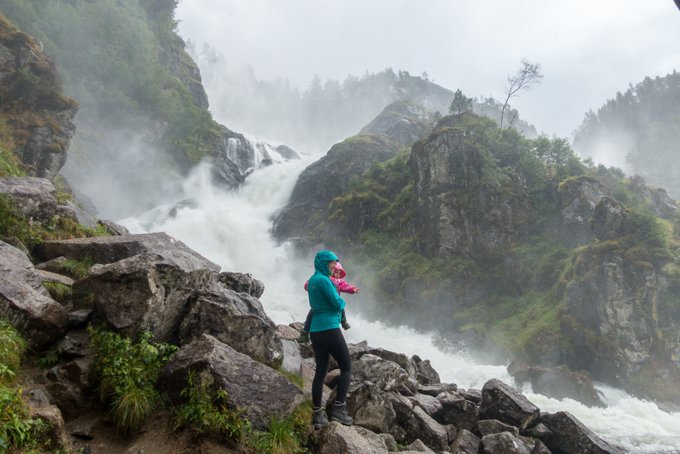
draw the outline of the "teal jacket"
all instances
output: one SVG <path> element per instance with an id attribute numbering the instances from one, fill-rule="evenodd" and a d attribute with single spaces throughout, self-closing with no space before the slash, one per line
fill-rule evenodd
<path id="1" fill-rule="evenodd" d="M 330 272 L 328 268 L 328 262 L 339 259 L 333 252 L 326 250 L 321 250 L 316 255 L 314 261 L 315 272 L 310 278 L 308 282 L 308 296 L 309 302 L 312 312 L 312 319 L 310 332 L 315 332 L 335 329 L 340 327 L 341 313 L 345 306 L 345 302 L 340 296 L 336 288 L 330 279 Z"/>

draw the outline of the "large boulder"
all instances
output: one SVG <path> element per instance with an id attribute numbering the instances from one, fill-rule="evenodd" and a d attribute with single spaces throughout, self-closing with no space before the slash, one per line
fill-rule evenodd
<path id="1" fill-rule="evenodd" d="M 458 393 L 450 392 L 446 392 L 436 396 L 442 407 L 438 420 L 444 424 L 452 424 L 461 429 L 471 430 L 475 425 L 479 417 L 479 406 L 472 402 L 467 400 Z"/>
<path id="2" fill-rule="evenodd" d="M 30 347 L 39 350 L 47 347 L 64 335 L 67 322 L 67 311 L 57 302 L 52 299 L 47 291 L 42 285 L 42 279 L 25 253 L 6 243 L 0 241 L 0 317 L 9 320 L 24 336 L 28 340 Z"/>
<path id="3" fill-rule="evenodd" d="M 591 221 L 591 225 L 596 238 L 602 241 L 610 240 L 618 238 L 625 234 L 626 222 L 629 211 L 623 204 L 610 197 L 603 197 L 596 206 Z"/>
<path id="4" fill-rule="evenodd" d="M 370 354 L 364 354 L 359 360 L 354 362 L 352 366 L 352 381 L 357 383 L 370 382 L 376 385 L 380 390 L 387 391 L 397 391 L 409 378 L 408 373 L 396 363 L 391 361 L 385 360 L 377 356 Z"/>
<path id="5" fill-rule="evenodd" d="M 165 256 L 149 252 L 145 252 L 105 265 L 96 265 L 91 268 L 88 276 L 74 284 L 73 297 L 78 309 L 94 307 L 96 317 L 107 323 L 117 331 L 134 338 L 144 331 L 151 331 L 157 340 L 162 341 L 174 340 L 182 317 L 185 313 L 188 300 L 197 291 L 207 288 L 214 283 L 215 272 L 206 267 L 209 262 L 196 254 L 182 254 L 180 247 L 178 251 L 161 251 Z"/>
<path id="6" fill-rule="evenodd" d="M 304 400 L 304 392 L 279 372 L 237 351 L 210 335 L 204 334 L 194 341 L 182 347 L 165 366 L 159 379 L 159 386 L 169 393 L 171 397 L 177 399 L 180 393 L 187 385 L 187 378 L 190 371 L 194 372 L 201 382 L 210 385 L 211 389 L 225 389 L 228 394 L 228 402 L 231 407 L 242 409 L 245 415 L 255 428 L 263 429 L 268 425 L 272 417 L 285 418 Z"/>
<path id="7" fill-rule="evenodd" d="M 190 270 L 203 269 L 219 271 L 220 266 L 208 260 L 181 242 L 162 232 L 158 233 L 121 235 L 117 236 L 45 241 L 42 251 L 42 258 L 47 261 L 61 256 L 78 261 L 87 259 L 98 264 L 110 264 L 146 252 L 156 254 L 184 269 Z"/>
<path id="8" fill-rule="evenodd" d="M 323 428 L 320 434 L 320 448 L 319 453 L 326 454 L 335 454 L 339 453 L 348 454 L 364 454 L 368 453 L 375 454 L 388 454 L 388 449 L 384 440 L 377 434 L 360 427 L 344 426 L 336 422 L 332 422 Z"/>
<path id="9" fill-rule="evenodd" d="M 245 293 L 240 293 L 227 289 L 223 289 L 218 292 L 206 292 L 197 294 L 181 323 L 179 330 L 179 339 L 182 344 L 187 343 L 206 333 L 229 345 L 236 350 L 274 368 L 281 367 L 283 360 L 283 346 L 276 326 L 265 312 L 259 300 Z"/>
<path id="10" fill-rule="evenodd" d="M 596 435 L 568 412 L 558 412 L 553 414 L 542 414 L 540 418 L 541 423 L 548 427 L 552 433 L 549 436 L 542 440 L 551 451 L 556 452 L 584 452 L 596 454 L 619 454 L 624 452 L 617 447 L 611 445 Z"/>
<path id="11" fill-rule="evenodd" d="M 396 422 L 396 413 L 393 407 L 392 402 L 393 393 L 384 393 L 375 385 L 371 383 L 365 383 L 356 387 L 352 387 L 351 392 L 348 397 L 348 409 L 354 420 L 355 425 L 360 426 L 378 433 L 389 433 L 390 429 Z"/>
<path id="12" fill-rule="evenodd" d="M 508 385 L 497 379 L 493 379 L 486 382 L 482 390 L 482 399 L 480 407 L 480 417 L 487 419 L 496 419 L 524 430 L 531 426 L 537 420 L 540 415 L 540 410 L 523 395 Z"/>

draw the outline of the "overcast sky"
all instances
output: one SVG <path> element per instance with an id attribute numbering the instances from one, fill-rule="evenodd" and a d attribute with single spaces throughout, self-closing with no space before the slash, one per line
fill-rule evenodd
<path id="1" fill-rule="evenodd" d="M 245 64 L 252 66 L 258 79 L 273 79 L 279 76 L 304 89 L 314 75 L 342 80 L 349 74 L 361 75 L 367 71 L 377 72 L 389 67 L 416 75 L 426 72 L 434 82 L 453 90 L 460 88 L 466 95 L 503 97 L 508 75 L 516 72 L 522 59 L 540 64 L 545 77 L 539 86 L 521 94 L 513 103 L 523 117 L 543 132 L 567 137 L 580 124 L 587 109 L 595 110 L 608 99 L 648 76 L 659 76 L 680 69 L 680 12 L 672 0 L 574 0 L 570 1 L 526 0 L 180 0 L 177 16 L 181 36 L 200 46 L 205 42 L 227 57 L 236 66 Z"/>

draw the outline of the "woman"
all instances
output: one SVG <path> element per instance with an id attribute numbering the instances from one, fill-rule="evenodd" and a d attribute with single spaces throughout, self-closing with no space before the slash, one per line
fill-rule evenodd
<path id="1" fill-rule="evenodd" d="M 312 315 L 312 320 L 310 328 L 310 337 L 315 357 L 316 369 L 312 385 L 312 397 L 314 409 L 313 418 L 313 423 L 315 430 L 329 423 L 321 403 L 324 382 L 328 369 L 330 355 L 334 358 L 340 367 L 341 373 L 337 382 L 336 399 L 331 414 L 331 419 L 345 425 L 352 425 L 352 418 L 348 416 L 346 408 L 346 399 L 351 377 L 351 362 L 348 349 L 340 328 L 341 316 L 345 303 L 330 278 L 338 262 L 338 258 L 332 251 L 322 250 L 316 253 L 314 261 L 315 272 L 308 281 L 308 297 Z"/>

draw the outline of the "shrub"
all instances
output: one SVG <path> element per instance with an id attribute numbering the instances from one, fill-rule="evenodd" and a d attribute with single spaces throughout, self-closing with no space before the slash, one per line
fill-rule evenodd
<path id="1" fill-rule="evenodd" d="M 181 397 L 187 401 L 175 410 L 176 416 L 175 431 L 185 427 L 190 427 L 200 434 L 223 435 L 233 439 L 239 439 L 250 432 L 250 423 L 241 416 L 241 410 L 230 408 L 228 404 L 228 395 L 225 389 L 220 389 L 212 393 L 207 384 L 196 378 L 192 370 L 188 375 L 187 386 L 181 393 Z"/>
<path id="2" fill-rule="evenodd" d="M 92 371 L 93 382 L 98 386 L 100 399 L 111 405 L 111 413 L 115 425 L 122 434 L 129 434 L 138 430 L 150 415 L 155 407 L 162 399 L 155 386 L 160 370 L 177 348 L 172 345 L 151 342 L 152 335 L 148 332 L 143 333 L 136 342 L 113 332 L 90 327 L 91 343 L 95 356 Z"/>

